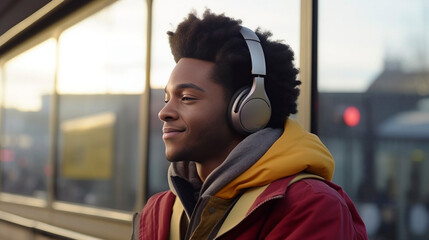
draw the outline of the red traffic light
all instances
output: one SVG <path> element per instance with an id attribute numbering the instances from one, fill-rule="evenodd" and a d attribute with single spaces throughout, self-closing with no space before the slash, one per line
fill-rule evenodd
<path id="1" fill-rule="evenodd" d="M 348 106 L 344 111 L 343 115 L 343 119 L 345 124 L 350 127 L 354 127 L 358 125 L 360 121 L 360 112 L 357 108 L 353 106 Z"/>

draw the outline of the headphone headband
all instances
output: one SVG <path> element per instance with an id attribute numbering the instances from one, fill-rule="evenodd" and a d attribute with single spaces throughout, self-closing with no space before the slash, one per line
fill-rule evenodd
<path id="1" fill-rule="evenodd" d="M 240 32 L 246 41 L 247 46 L 248 46 L 251 58 L 252 67 L 252 71 L 251 72 L 253 75 L 264 76 L 266 75 L 266 67 L 264 53 L 258 37 L 251 29 L 244 27 L 242 27 L 240 31 Z"/>

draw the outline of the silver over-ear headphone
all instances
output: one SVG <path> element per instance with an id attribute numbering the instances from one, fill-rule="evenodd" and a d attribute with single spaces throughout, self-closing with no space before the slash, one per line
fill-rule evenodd
<path id="1" fill-rule="evenodd" d="M 240 31 L 246 42 L 250 53 L 251 58 L 253 82 L 252 86 L 238 91 L 231 100 L 230 119 L 235 130 L 243 134 L 249 134 L 257 131 L 265 127 L 269 121 L 271 116 L 271 104 L 265 91 L 264 80 L 266 73 L 265 59 L 262 47 L 259 39 L 253 31 L 243 26 Z"/>

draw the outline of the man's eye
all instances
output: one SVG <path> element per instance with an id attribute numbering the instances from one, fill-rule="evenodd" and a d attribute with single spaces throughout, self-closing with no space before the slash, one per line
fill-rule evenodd
<path id="1" fill-rule="evenodd" d="M 182 96 L 182 101 L 189 101 L 196 100 L 196 98 L 195 98 L 184 96 L 183 98 Z"/>

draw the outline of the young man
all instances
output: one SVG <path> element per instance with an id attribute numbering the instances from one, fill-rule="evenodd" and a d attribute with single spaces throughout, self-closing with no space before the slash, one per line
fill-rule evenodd
<path id="1" fill-rule="evenodd" d="M 297 87 L 300 83 L 296 78 L 298 71 L 293 65 L 294 55 L 287 45 L 269 40 L 270 33 L 255 33 L 241 26 L 239 21 L 206 11 L 201 19 L 191 13 L 173 32 L 168 33 L 172 52 L 177 63 L 165 89 L 165 106 L 158 114 L 163 123 L 163 138 L 166 148 L 166 157 L 171 163 L 168 174 L 170 190 L 151 197 L 142 212 L 135 220 L 135 237 L 142 239 L 310 239 L 367 239 L 365 227 L 352 202 L 341 188 L 331 182 L 334 170 L 334 161 L 329 152 L 316 136 L 307 132 L 295 121 L 288 116 L 297 112 L 296 101 L 299 91 Z"/>

